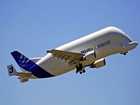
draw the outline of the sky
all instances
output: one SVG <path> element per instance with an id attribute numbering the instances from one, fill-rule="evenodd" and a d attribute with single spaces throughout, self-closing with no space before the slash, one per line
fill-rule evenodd
<path id="1" fill-rule="evenodd" d="M 139 45 L 133 50 L 128 52 L 126 56 L 119 54 L 109 56 L 105 58 L 107 65 L 103 67 L 98 69 L 94 69 L 86 68 L 86 73 L 81 75 L 75 73 L 75 70 L 62 75 L 56 77 L 43 79 L 31 80 L 25 83 L 20 83 L 16 76 L 10 77 L 8 76 L 7 67 L 8 64 L 13 64 L 18 72 L 20 69 L 10 54 L 11 51 L 17 50 L 21 52 L 25 55 L 30 58 L 35 57 L 42 57 L 46 55 L 46 51 L 53 49 L 59 46 L 82 37 L 89 34 L 109 26 L 114 26 L 119 28 L 129 35 L 134 41 L 140 42 L 140 1 L 136 0 L 130 1 L 132 0 L 0 0 L 0 46 L 1 50 L 0 59 L 1 57 L 0 65 L 1 69 L 0 78 L 0 105 L 140 105 L 140 67 L 139 58 L 140 50 Z"/>

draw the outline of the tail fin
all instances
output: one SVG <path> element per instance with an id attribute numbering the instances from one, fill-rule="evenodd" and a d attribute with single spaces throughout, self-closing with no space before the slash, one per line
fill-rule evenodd
<path id="1" fill-rule="evenodd" d="M 34 58 L 29 58 L 32 62 L 36 63 L 37 62 L 41 59 L 43 58 L 41 57 L 38 57 Z M 28 72 L 26 70 L 20 67 L 20 68 L 22 71 L 23 72 Z"/>
<path id="2" fill-rule="evenodd" d="M 30 67 L 32 67 L 35 63 L 25 56 L 19 52 L 17 51 L 13 51 L 15 52 L 11 52 L 12 55 L 19 66 L 25 70 L 29 71 L 30 73 Z"/>
<path id="3" fill-rule="evenodd" d="M 42 68 L 31 60 L 19 52 L 17 51 L 13 51 L 15 52 L 11 52 L 12 55 L 16 61 L 19 66 L 25 70 L 32 73 L 33 75 L 39 78 L 43 78 L 55 76 L 51 74 Z"/>
<path id="4" fill-rule="evenodd" d="M 9 76 L 12 76 L 17 74 L 17 72 L 13 66 L 12 64 L 7 66 Z"/>

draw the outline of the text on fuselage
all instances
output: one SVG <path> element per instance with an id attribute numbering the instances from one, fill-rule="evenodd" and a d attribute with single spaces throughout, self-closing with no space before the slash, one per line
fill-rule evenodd
<path id="1" fill-rule="evenodd" d="M 109 39 L 108 41 L 106 41 L 97 45 L 93 47 L 91 47 L 87 49 L 81 51 L 82 54 L 84 54 L 90 51 L 95 50 L 102 47 L 109 45 L 111 43 Z"/>

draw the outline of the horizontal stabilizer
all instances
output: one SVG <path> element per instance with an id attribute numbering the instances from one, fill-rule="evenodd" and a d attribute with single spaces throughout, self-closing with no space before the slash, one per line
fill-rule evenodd
<path id="1" fill-rule="evenodd" d="M 24 77 L 28 77 L 29 78 L 32 74 L 33 73 L 27 72 L 17 72 L 16 76 Z"/>
<path id="2" fill-rule="evenodd" d="M 18 80 L 19 78 L 21 83 L 26 82 L 28 81 L 32 74 L 33 73 L 27 72 L 17 72 L 13 66 L 12 64 L 11 64 L 7 66 L 9 76 L 14 76 L 12 75 L 19 76 L 18 78 Z"/>
<path id="3" fill-rule="evenodd" d="M 20 82 L 23 83 L 28 81 L 30 79 L 22 77 L 21 77 L 17 78 L 20 79 Z"/>

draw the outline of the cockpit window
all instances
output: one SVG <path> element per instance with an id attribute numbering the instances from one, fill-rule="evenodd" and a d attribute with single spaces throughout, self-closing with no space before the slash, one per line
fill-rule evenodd
<path id="1" fill-rule="evenodd" d="M 133 42 L 133 41 L 126 33 L 124 34 L 129 40 L 129 42 Z"/>

